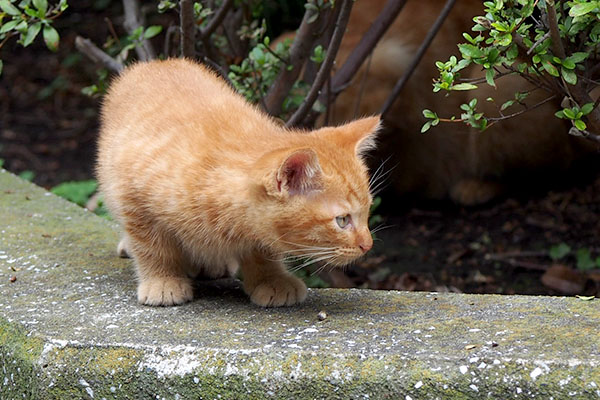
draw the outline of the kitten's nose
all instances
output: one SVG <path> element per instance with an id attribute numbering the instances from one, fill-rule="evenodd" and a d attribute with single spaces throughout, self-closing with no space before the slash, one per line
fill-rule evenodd
<path id="1" fill-rule="evenodd" d="M 365 253 L 369 251 L 372 247 L 372 243 L 364 244 L 361 243 L 359 246 L 359 247 L 363 253 Z"/>
<path id="2" fill-rule="evenodd" d="M 367 252 L 371 249 L 373 245 L 373 241 L 371 235 L 369 231 L 367 231 L 365 235 L 362 236 L 358 245 L 358 246 L 363 253 L 363 254 Z"/>

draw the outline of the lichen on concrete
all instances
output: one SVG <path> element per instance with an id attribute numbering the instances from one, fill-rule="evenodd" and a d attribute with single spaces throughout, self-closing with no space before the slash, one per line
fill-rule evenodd
<path id="1" fill-rule="evenodd" d="M 600 302 L 560 297 L 492 296 L 352 290 L 311 290 L 304 305 L 289 308 L 265 309 L 252 305 L 235 281 L 198 282 L 196 300 L 180 307 L 152 308 L 135 303 L 135 279 L 130 261 L 115 257 L 119 227 L 4 171 L 0 175 L 0 399 L 56 399 L 223 398 L 279 398 L 302 399 L 329 398 L 471 399 L 490 398 L 600 398 L 600 340 L 596 331 L 600 325 Z M 322 322 L 316 316 L 323 309 L 329 316 Z"/>

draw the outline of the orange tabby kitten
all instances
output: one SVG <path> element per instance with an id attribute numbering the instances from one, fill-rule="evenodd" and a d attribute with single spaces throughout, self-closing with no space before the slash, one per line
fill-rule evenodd
<path id="1" fill-rule="evenodd" d="M 217 277 L 233 274 L 240 268 L 244 279 L 244 287 L 253 302 L 262 306 L 292 305 L 304 301 L 307 292 L 304 283 L 286 270 L 283 263 L 284 256 L 311 256 L 335 265 L 344 265 L 361 256 L 373 246 L 367 220 L 372 200 L 366 166 L 360 156 L 374 145 L 374 135 L 379 126 L 379 117 L 364 118 L 339 127 L 327 127 L 311 132 L 286 129 L 245 101 L 212 72 L 191 61 L 172 59 L 137 64 L 127 70 L 113 83 L 103 105 L 97 174 L 107 206 L 122 226 L 124 233 L 118 251 L 133 257 L 137 268 L 139 302 L 148 305 L 174 305 L 193 300 L 192 278 L 200 274 Z"/>

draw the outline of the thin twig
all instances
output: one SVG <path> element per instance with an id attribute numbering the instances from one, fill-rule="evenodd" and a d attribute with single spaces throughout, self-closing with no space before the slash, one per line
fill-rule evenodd
<path id="1" fill-rule="evenodd" d="M 423 56 L 440 29 L 443 23 L 455 4 L 456 0 L 447 0 L 442 10 L 437 19 L 430 29 L 409 66 L 397 83 L 396 83 L 391 94 L 385 102 L 381 112 L 382 119 L 384 119 L 386 115 L 404 87 L 421 60 Z"/>
<path id="2" fill-rule="evenodd" d="M 97 63 L 101 64 L 109 70 L 113 72 L 120 73 L 124 69 L 124 65 L 110 56 L 102 50 L 95 45 L 91 40 L 84 38 L 78 35 L 75 40 L 75 45 L 78 50 L 79 51 L 84 54 L 93 61 Z"/>
<path id="3" fill-rule="evenodd" d="M 487 80 L 484 76 L 480 78 L 460 78 L 459 81 L 462 82 L 466 82 L 474 84 L 484 83 L 488 81 Z M 514 74 L 519 72 L 512 71 L 508 71 L 510 72 L 498 72 L 494 78 L 495 79 L 497 80 L 503 77 L 503 76 L 510 75 Z"/>
<path id="4" fill-rule="evenodd" d="M 170 57 L 171 55 L 171 46 L 173 39 L 173 35 L 176 31 L 180 29 L 180 27 L 176 25 L 172 24 L 166 30 L 164 45 L 163 48 L 163 53 L 166 57 Z"/>
<path id="5" fill-rule="evenodd" d="M 235 87 L 232 82 L 229 78 L 227 74 L 220 65 L 207 57 L 203 57 L 202 62 L 207 65 L 212 69 L 222 78 L 228 83 L 231 88 L 235 90 Z"/>
<path id="6" fill-rule="evenodd" d="M 545 40 L 550 36 L 551 32 L 549 31 L 548 31 L 539 39 L 535 42 L 529 50 L 527 50 L 527 55 L 531 55 L 531 54 L 535 49 L 538 46 Z"/>
<path id="7" fill-rule="evenodd" d="M 556 98 L 556 94 L 551 96 L 537 103 L 531 107 L 528 107 L 523 110 L 507 115 L 500 117 L 498 117 L 488 118 L 488 121 L 492 121 L 493 123 L 498 122 L 502 120 L 513 118 L 527 112 L 537 108 L 550 101 L 551 101 Z"/>
<path id="8" fill-rule="evenodd" d="M 590 132 L 586 130 L 581 131 L 575 127 L 571 127 L 568 133 L 571 135 L 576 136 L 583 137 L 590 140 L 595 142 L 600 143 L 600 135 Z"/>
<path id="9" fill-rule="evenodd" d="M 138 28 L 143 26 L 143 20 L 139 2 L 136 0 L 123 0 L 124 14 L 124 26 L 128 33 L 131 34 Z M 153 47 L 150 41 L 146 39 L 142 39 L 140 46 L 136 46 L 136 52 L 140 60 L 145 61 L 157 58 Z"/>
<path id="10" fill-rule="evenodd" d="M 113 25 L 111 20 L 107 17 L 104 19 L 107 24 L 109 31 L 114 39 L 119 45 L 120 47 L 120 39 L 114 28 L 114 25 Z"/>
<path id="11" fill-rule="evenodd" d="M 285 67 L 281 68 L 279 73 L 268 92 L 265 98 L 265 102 L 268 112 L 274 116 L 278 116 L 282 110 L 282 105 L 285 98 L 294 84 L 300 73 L 304 64 L 308 58 L 315 42 L 318 38 L 317 33 L 322 32 L 329 15 L 333 10 L 329 8 L 319 12 L 318 17 L 315 21 L 310 22 L 314 17 L 315 11 L 311 9 L 306 11 L 300 26 L 290 49 L 289 64 Z"/>
<path id="12" fill-rule="evenodd" d="M 373 50 L 379 41 L 394 21 L 408 0 L 389 0 L 386 4 L 375 20 L 371 25 L 360 41 L 352 51 L 344 63 L 333 77 L 332 82 L 333 92 L 334 96 L 344 90 L 349 84 L 368 56 Z"/>
<path id="13" fill-rule="evenodd" d="M 520 111 L 507 115 L 502 115 L 499 117 L 492 117 L 486 119 L 492 122 L 488 124 L 486 129 L 501 121 L 512 118 L 533 110 L 554 99 L 558 96 L 553 95 L 541 101 L 530 107 L 528 107 Z M 460 119 L 438 118 L 442 122 L 450 122 L 454 123 L 459 122 L 465 122 L 465 119 Z"/>
<path id="14" fill-rule="evenodd" d="M 332 66 L 338 51 L 347 26 L 354 0 L 344 0 L 341 6 L 341 8 L 331 40 L 328 47 L 326 56 L 320 67 L 314 82 L 307 95 L 299 107 L 285 124 L 290 127 L 300 124 L 308 112 L 309 112 L 317 98 L 322 87 L 329 75 Z"/>
<path id="15" fill-rule="evenodd" d="M 194 12 L 194 4 L 192 0 L 180 0 L 180 46 L 181 56 L 191 59 L 195 59 L 196 55 L 195 45 L 196 43 L 196 28 Z"/>
<path id="16" fill-rule="evenodd" d="M 548 257 L 549 253 L 546 251 L 510 251 L 512 252 L 498 253 L 488 253 L 483 257 L 487 260 L 493 260 L 497 261 L 506 259 L 510 258 L 527 257 Z"/>
<path id="17" fill-rule="evenodd" d="M 224 0 L 220 7 L 214 14 L 214 16 L 205 28 L 201 30 L 200 35 L 201 39 L 206 39 L 214 32 L 224 19 L 227 13 L 233 4 L 233 0 Z"/>
<path id="18" fill-rule="evenodd" d="M 541 264 L 525 261 L 523 261 L 517 260 L 513 258 L 509 258 L 507 259 L 503 259 L 493 260 L 495 261 L 502 262 L 511 265 L 511 266 L 534 270 L 545 271 L 548 269 L 548 266 Z"/>
<path id="19" fill-rule="evenodd" d="M 358 95 L 355 102 L 355 106 L 353 116 L 353 118 L 357 118 L 360 107 L 360 105 L 364 92 L 373 56 L 373 52 L 371 52 L 368 57 L 366 66 L 361 81 Z"/>

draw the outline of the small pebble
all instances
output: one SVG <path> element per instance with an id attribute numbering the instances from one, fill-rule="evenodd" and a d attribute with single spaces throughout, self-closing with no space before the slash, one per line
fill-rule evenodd
<path id="1" fill-rule="evenodd" d="M 327 317 L 327 313 L 323 310 L 319 312 L 317 316 L 320 322 L 321 321 L 322 321 L 326 319 Z"/>
<path id="2" fill-rule="evenodd" d="M 16 281 L 17 279 L 17 277 L 16 276 L 12 276 L 10 279 L 10 281 L 11 283 Z"/>

